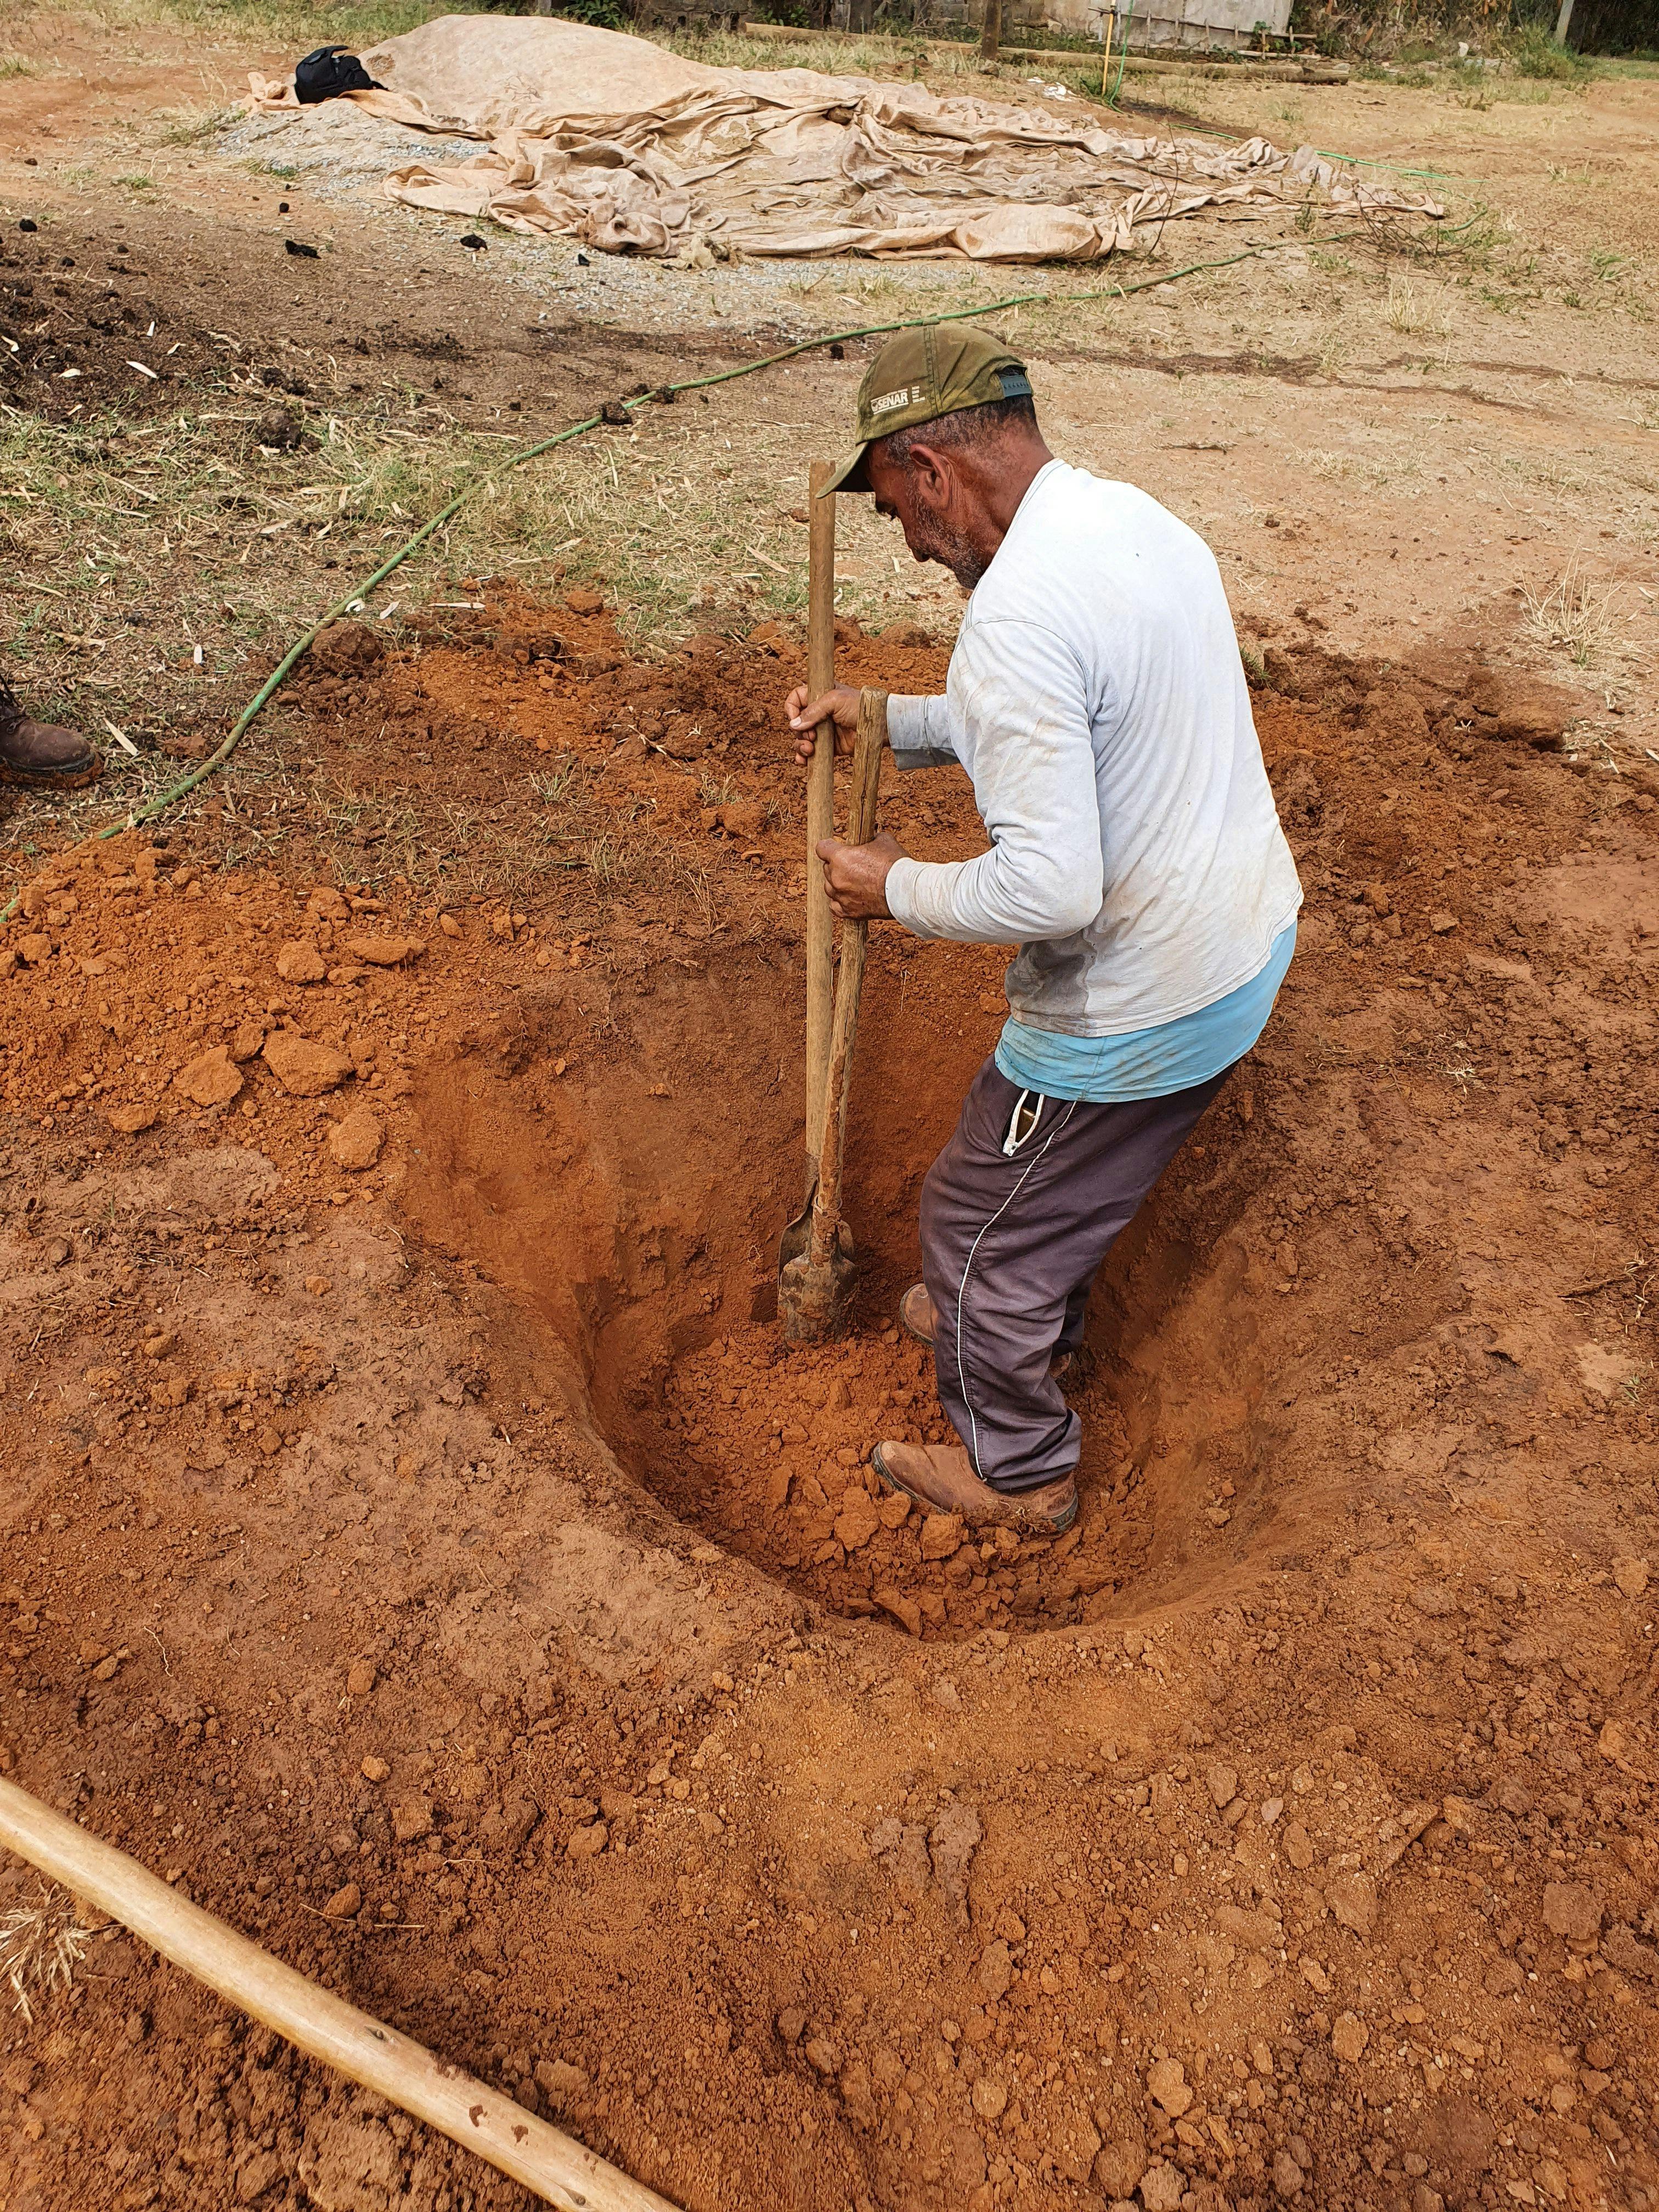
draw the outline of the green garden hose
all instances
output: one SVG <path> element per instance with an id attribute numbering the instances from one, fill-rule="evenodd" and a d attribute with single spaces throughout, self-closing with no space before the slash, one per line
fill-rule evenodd
<path id="1" fill-rule="evenodd" d="M 225 738 L 204 760 L 174 783 L 93 835 L 96 841 L 107 840 L 154 819 L 226 765 L 246 732 L 325 627 L 364 599 L 450 519 L 479 487 L 512 469 L 603 426 L 606 418 L 601 412 L 509 455 L 496 466 L 479 472 L 424 523 L 362 582 L 350 588 L 298 637 L 237 717 Z M 906 319 L 827 333 L 726 371 L 657 387 L 651 392 L 618 403 L 630 412 L 657 399 L 720 385 L 831 345 L 922 326 L 932 321 L 972 319 L 1027 304 L 1050 304 L 1054 295 L 1033 292 L 938 316 Z M 1128 284 L 1092 292 L 1058 295 L 1064 301 L 1086 301 L 1127 295 L 1204 271 L 1228 266 L 1302 240 L 1275 240 L 1218 260 L 1193 264 Z M 19 904 L 15 895 L 0 912 L 0 923 L 11 920 Z M 1363 233 L 1344 232 L 1321 242 L 1364 236 Z"/>
<path id="2" fill-rule="evenodd" d="M 1129 4 L 1125 15 L 1116 75 L 1109 99 L 1109 105 L 1115 108 L 1118 106 L 1127 58 L 1129 33 L 1133 17 L 1133 0 L 1129 0 Z"/>
<path id="3" fill-rule="evenodd" d="M 562 444 L 599 428 L 606 418 L 598 413 L 507 457 L 498 466 L 479 472 L 360 584 L 352 587 L 296 640 L 242 711 L 216 749 L 187 775 L 94 835 L 105 841 L 156 817 L 226 764 L 247 730 L 324 628 L 369 595 L 448 520 L 483 483 Z M 814 349 L 869 336 L 884 335 L 933 320 L 965 319 L 1047 299 L 1046 295 L 1030 293 L 939 317 L 913 319 L 839 331 L 806 341 L 731 370 L 658 387 L 651 393 L 619 403 L 629 410 L 646 405 L 662 393 L 674 396 L 740 378 Z M 9 921 L 18 904 L 15 896 L 0 914 L 0 921 Z"/>

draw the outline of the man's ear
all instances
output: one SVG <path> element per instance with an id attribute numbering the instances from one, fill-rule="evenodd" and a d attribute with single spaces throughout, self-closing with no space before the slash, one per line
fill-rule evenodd
<path id="1" fill-rule="evenodd" d="M 952 485 L 952 474 L 947 456 L 939 449 L 924 444 L 912 446 L 908 458 L 914 488 L 931 506 L 940 507 L 948 502 Z"/>

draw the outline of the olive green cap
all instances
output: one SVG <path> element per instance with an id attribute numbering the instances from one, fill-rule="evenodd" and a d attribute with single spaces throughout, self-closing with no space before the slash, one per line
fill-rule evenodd
<path id="1" fill-rule="evenodd" d="M 856 402 L 857 450 L 843 462 L 824 490 L 870 491 L 866 468 L 868 445 L 878 439 L 975 406 L 1032 394 L 1024 365 L 993 334 L 955 322 L 931 322 L 896 334 L 882 347 L 862 380 Z"/>

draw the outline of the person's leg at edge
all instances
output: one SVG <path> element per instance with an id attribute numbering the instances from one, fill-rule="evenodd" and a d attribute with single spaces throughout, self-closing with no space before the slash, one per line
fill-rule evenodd
<path id="1" fill-rule="evenodd" d="M 1019 1091 L 988 1062 L 975 1082 L 953 1136 L 933 1165 L 924 1188 L 921 1213 L 924 1275 L 936 1313 L 935 1364 L 940 1401 L 982 1481 L 1012 1496 L 1073 1475 L 1080 1451 L 1080 1425 L 1048 1371 L 1052 1358 L 1079 1328 L 1089 1288 L 1103 1260 L 1224 1081 L 1225 1073 L 1171 1097 L 1119 1104 L 1045 1100 L 1036 1126 L 1011 1155 L 1003 1147 Z"/>
<path id="2" fill-rule="evenodd" d="M 13 781 L 69 787 L 91 781 L 100 772 L 100 755 L 82 733 L 66 726 L 41 723 L 30 716 L 0 673 L 0 775 Z"/>

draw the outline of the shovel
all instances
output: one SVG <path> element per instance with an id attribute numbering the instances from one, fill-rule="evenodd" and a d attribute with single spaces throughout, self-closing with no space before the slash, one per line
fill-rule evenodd
<path id="1" fill-rule="evenodd" d="M 825 1073 L 823 1112 L 814 1157 L 815 1184 L 805 1216 L 804 1249 L 785 1253 L 779 1277 L 779 1311 L 787 1342 L 818 1342 L 837 1334 L 842 1323 L 857 1277 L 853 1239 L 840 1211 L 848 1107 L 867 939 L 867 923 L 857 921 L 843 925 Z M 874 836 L 881 755 L 886 735 L 886 692 L 867 690 L 861 691 L 849 797 L 847 842 L 862 845 Z M 793 1222 L 784 1234 L 787 1247 L 801 1224 Z"/>
<path id="2" fill-rule="evenodd" d="M 833 1013 L 832 922 L 828 890 L 816 846 L 834 833 L 834 722 L 826 720 L 816 732 L 814 752 L 807 769 L 805 851 L 806 1084 L 805 1194 L 801 1212 L 784 1227 L 780 1243 L 780 1300 L 785 1268 L 807 1252 L 818 1165 Z M 814 462 L 809 474 L 809 525 L 808 688 L 811 697 L 823 696 L 834 684 L 835 495 L 820 496 L 820 488 L 832 472 L 828 463 Z"/>

